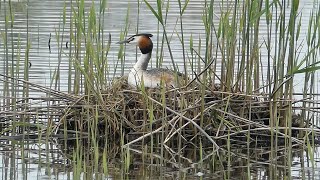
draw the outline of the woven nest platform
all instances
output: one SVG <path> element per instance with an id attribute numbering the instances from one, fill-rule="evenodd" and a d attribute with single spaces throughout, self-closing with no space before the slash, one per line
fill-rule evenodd
<path id="1" fill-rule="evenodd" d="M 128 87 L 125 76 L 114 81 L 108 90 L 101 91 L 100 95 L 95 94 L 82 96 L 76 103 L 72 103 L 66 108 L 58 126 L 58 133 L 69 132 L 79 132 L 88 133 L 94 131 L 97 137 L 106 138 L 117 142 L 123 134 L 127 145 L 144 141 L 145 142 L 150 141 L 150 136 L 162 135 L 164 142 L 174 144 L 180 135 L 185 143 L 190 143 L 197 141 L 201 138 L 204 145 L 210 146 L 218 144 L 224 144 L 227 139 L 233 139 L 240 143 L 247 143 L 247 134 L 250 129 L 250 143 L 264 145 L 269 145 L 271 132 L 269 124 L 270 118 L 269 104 L 267 96 L 263 95 L 249 96 L 239 92 L 226 92 L 222 91 L 219 85 L 214 85 L 205 89 L 200 89 L 198 84 L 187 87 L 174 89 L 143 89 L 138 90 Z M 298 115 L 292 114 L 292 127 L 299 127 L 302 118 Z M 281 126 L 283 119 L 281 108 L 276 114 Z M 277 133 L 279 138 L 289 137 L 281 130 L 276 131 L 272 131 Z M 292 131 L 291 136 L 297 141 L 296 137 L 299 131 Z"/>

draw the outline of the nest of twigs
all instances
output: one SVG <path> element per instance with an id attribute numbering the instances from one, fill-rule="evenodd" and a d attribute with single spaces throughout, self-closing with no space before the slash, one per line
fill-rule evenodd
<path id="1" fill-rule="evenodd" d="M 97 137 L 107 137 L 112 140 L 117 141 L 123 134 L 127 143 L 131 143 L 146 142 L 149 140 L 151 135 L 163 135 L 165 142 L 175 144 L 179 136 L 187 143 L 191 143 L 201 138 L 204 145 L 212 146 L 212 143 L 222 143 L 229 138 L 240 139 L 247 144 L 247 133 L 249 128 L 251 132 L 250 137 L 256 147 L 258 138 L 261 144 L 267 145 L 271 132 L 269 125 L 270 117 L 269 106 L 267 97 L 263 95 L 251 96 L 246 95 L 240 92 L 226 92 L 218 85 L 201 89 L 199 84 L 194 84 L 191 86 L 174 89 L 140 89 L 138 90 L 128 87 L 125 76 L 114 81 L 109 89 L 102 91 L 99 95 L 95 94 L 83 96 L 75 103 L 69 105 L 63 116 L 63 123 L 59 124 L 61 130 L 66 128 L 71 132 L 90 132 L 94 131 Z M 298 122 L 301 118 L 298 115 L 294 115 L 292 126 L 299 126 Z M 277 115 L 280 122 L 282 117 L 280 110 Z M 286 137 L 281 131 L 277 131 L 281 134 L 279 137 Z M 293 132 L 292 136 L 296 136 L 298 132 Z M 260 129 L 255 132 L 254 129 Z"/>

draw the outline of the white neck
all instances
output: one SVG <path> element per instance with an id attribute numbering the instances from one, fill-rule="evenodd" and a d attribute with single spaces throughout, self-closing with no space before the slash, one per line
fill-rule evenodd
<path id="1" fill-rule="evenodd" d="M 151 52 L 150 52 L 146 54 L 142 54 L 142 52 L 139 59 L 134 66 L 134 69 L 137 70 L 146 70 L 150 59 L 151 59 Z"/>

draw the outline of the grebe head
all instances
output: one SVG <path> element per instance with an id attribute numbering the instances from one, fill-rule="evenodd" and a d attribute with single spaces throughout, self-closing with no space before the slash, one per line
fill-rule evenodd
<path id="1" fill-rule="evenodd" d="M 134 43 L 138 46 L 142 54 L 147 54 L 151 52 L 152 52 L 153 46 L 152 40 L 149 38 L 153 36 L 152 34 L 140 33 L 142 34 L 137 34 L 130 37 L 129 38 L 119 42 L 117 43 L 119 44 L 130 43 L 128 44 Z"/>

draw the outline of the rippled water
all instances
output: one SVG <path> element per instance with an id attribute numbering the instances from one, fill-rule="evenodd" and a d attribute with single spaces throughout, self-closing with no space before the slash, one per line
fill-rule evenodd
<path id="1" fill-rule="evenodd" d="M 29 27 L 28 37 L 31 43 L 30 58 L 32 65 L 30 69 L 30 79 L 37 83 L 49 85 L 52 73 L 57 66 L 59 54 L 57 40 L 55 35 L 60 28 L 62 23 L 62 16 L 64 1 L 31 1 L 27 7 L 25 2 L 12 4 L 20 7 L 15 10 L 15 24 L 14 39 L 17 40 L 19 35 L 22 47 L 26 47 L 27 35 L 26 29 L 27 25 L 26 17 L 27 13 L 26 10 L 29 9 L 28 19 Z M 110 74 L 121 74 L 121 67 L 114 69 L 118 61 L 118 55 L 119 45 L 115 44 L 120 39 L 120 32 L 124 30 L 127 11 L 129 7 L 129 35 L 137 33 L 135 31 L 151 33 L 154 35 L 153 40 L 158 40 L 158 25 L 156 19 L 142 2 L 139 19 L 139 27 L 136 26 L 137 22 L 137 1 L 120 2 L 116 1 L 108 1 L 108 6 L 105 18 L 105 41 L 110 32 L 112 39 L 112 43 L 109 55 Z M 204 30 L 202 21 L 203 1 L 196 1 L 188 3 L 189 8 L 185 15 L 184 28 L 186 42 L 192 33 L 195 39 L 204 38 Z M 170 4 L 170 11 L 168 15 L 167 28 L 170 35 L 172 50 L 175 59 L 180 68 L 183 68 L 181 48 L 181 44 L 177 36 L 179 32 L 179 24 L 177 24 L 178 15 L 179 11 L 177 2 L 175 1 Z M 135 51 L 134 47 L 128 47 L 124 71 L 127 72 L 135 61 Z M 68 62 L 69 60 L 67 56 L 62 56 L 61 63 L 62 84 L 61 87 L 63 88 L 67 78 Z M 64 44 L 69 40 L 69 29 L 66 28 L 64 33 L 60 32 L 60 34 L 64 34 Z M 167 52 L 165 56 L 164 66 L 170 66 L 171 61 Z M 51 42 L 51 52 L 49 52 L 48 45 L 50 34 L 52 35 Z M 86 7 L 90 7 L 91 2 L 86 1 Z M 69 52 L 64 45 L 63 50 Z M 25 52 L 25 48 L 22 48 L 21 52 Z M 70 27 L 67 22 L 66 27 Z M 197 46 L 197 40 L 194 45 Z M 22 61 L 24 53 L 22 53 Z M 0 64 L 2 68 L 4 64 Z M 1 23 L 3 24 L 3 18 Z"/>
<path id="2" fill-rule="evenodd" d="M 67 55 L 69 50 L 65 45 L 69 40 L 69 23 L 68 23 L 70 8 L 69 2 L 66 4 L 67 16 L 66 28 L 62 32 L 62 19 L 64 4 L 65 1 L 61 0 L 54 1 L 48 0 L 30 0 L 28 4 L 27 1 L 12 1 L 12 5 L 14 13 L 14 23 L 13 30 L 9 29 L 7 33 L 9 38 L 13 37 L 13 45 L 18 46 L 18 38 L 21 45 L 20 64 L 20 68 L 23 69 L 27 41 L 29 40 L 31 48 L 29 55 L 29 60 L 32 64 L 29 70 L 29 81 L 33 83 L 51 87 L 52 77 L 59 64 L 59 59 L 61 58 L 61 62 L 60 69 L 61 73 L 60 82 L 60 90 L 67 91 L 69 59 Z M 15 140 L 7 140 L 3 139 L 0 143 L 0 157 L 1 161 L 0 170 L 2 179 L 45 179 L 49 178 L 58 179 L 69 179 L 71 173 L 65 165 L 66 160 L 59 150 L 55 142 L 46 142 L 39 146 L 39 142 L 29 142 L 25 144 Z M 137 31 L 151 33 L 154 35 L 153 39 L 157 48 L 157 41 L 161 36 L 161 28 L 158 30 L 157 20 L 143 2 L 140 3 L 140 14 L 138 19 L 138 4 L 136 0 L 123 1 L 115 0 L 108 0 L 107 10 L 104 19 L 104 27 L 105 41 L 107 42 L 109 32 L 112 38 L 111 48 L 108 55 L 109 73 L 109 78 L 116 76 L 120 76 L 122 72 L 118 56 L 119 46 L 115 43 L 120 40 L 120 33 L 124 30 L 127 11 L 129 10 L 129 30 L 128 34 L 135 34 Z M 194 39 L 194 47 L 199 47 L 199 39 L 205 39 L 204 28 L 202 18 L 204 4 L 204 0 L 191 0 L 187 8 L 183 17 L 183 28 L 185 37 L 187 54 L 191 54 L 188 46 L 191 35 Z M 170 1 L 170 9 L 168 15 L 167 24 L 166 28 L 169 35 L 173 54 L 179 69 L 183 69 L 182 47 L 178 36 L 180 32 L 180 25 L 177 23 L 179 18 L 179 7 L 177 1 Z M 12 57 L 11 38 L 9 40 L 7 57 L 3 36 L 0 39 L 0 74 L 5 74 L 5 58 L 17 65 L 18 53 L 16 47 L 14 55 Z M 300 7 L 303 14 L 302 18 L 301 33 L 303 37 L 307 32 L 309 15 L 313 7 L 313 1 L 307 0 L 305 1 L 300 1 Z M 134 47 L 127 47 L 126 52 L 126 60 L 124 64 L 124 74 L 127 73 L 134 63 L 136 58 Z M 309 166 L 307 159 L 297 157 L 293 161 L 292 175 L 297 178 L 301 178 L 301 162 L 305 162 L 303 166 Z M 307 179 L 313 177 L 319 180 L 319 153 L 315 153 L 314 157 L 316 161 L 314 169 L 310 167 L 305 169 Z M 264 166 L 257 165 L 257 167 L 252 167 L 252 177 L 259 179 L 264 179 L 268 177 L 268 169 Z M 8 2 L 1 1 L 0 22 L 0 29 L 2 35 L 5 31 L 4 23 L 6 14 L 9 10 Z M 296 77 L 295 85 L 298 93 L 302 91 L 303 79 L 301 75 Z M 215 22 L 219 24 L 220 1 L 215 1 L 214 11 L 216 15 Z M 57 34 L 62 35 L 63 39 L 62 48 L 63 52 L 61 57 L 60 56 L 57 40 Z M 163 66 L 171 67 L 171 61 L 168 53 L 164 54 L 165 60 Z M 234 170 L 235 178 L 240 177 L 244 169 L 239 168 Z M 266 26 L 262 23 L 260 29 L 262 37 L 266 36 Z M 154 53 L 152 63 L 149 67 L 155 66 L 156 53 Z M 261 57 L 266 57 L 266 52 L 262 48 L 261 53 Z M 90 8 L 92 1 L 86 1 L 86 7 Z M 51 33 L 50 51 L 48 47 L 49 38 Z M 48 168 L 47 162 L 55 162 Z M 155 1 L 150 1 L 150 5 L 155 5 Z M 263 60 L 262 65 L 266 66 L 267 62 Z M 299 154 L 304 157 L 305 151 Z M 306 51 L 302 46 L 302 54 Z M 165 47 L 164 52 L 169 52 Z M 19 76 L 23 77 L 23 71 Z M 24 157 L 23 162 L 20 157 Z M 137 27 L 137 19 L 139 20 Z M 263 38 L 259 41 L 263 42 Z M 1 83 L 0 87 L 4 87 Z M 308 173 L 311 174 L 308 178 Z"/>

